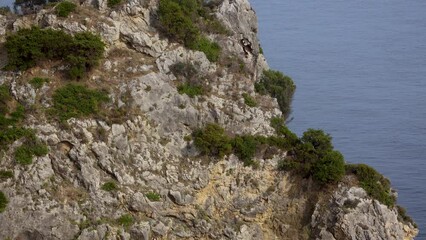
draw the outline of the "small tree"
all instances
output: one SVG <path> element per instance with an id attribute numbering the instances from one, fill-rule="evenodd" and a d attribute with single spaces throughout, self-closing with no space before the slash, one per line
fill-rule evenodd
<path id="1" fill-rule="evenodd" d="M 209 123 L 202 129 L 196 130 L 193 135 L 194 139 L 194 144 L 202 153 L 207 155 L 216 156 L 220 158 L 227 154 L 229 154 L 232 150 L 232 146 L 229 137 L 225 133 L 224 129 L 218 125 L 213 123 Z"/>
<path id="2" fill-rule="evenodd" d="M 345 164 L 343 155 L 338 151 L 329 151 L 324 157 L 314 163 L 313 168 L 313 175 L 314 179 L 319 181 L 320 183 L 325 184 L 330 183 L 337 182 L 341 180 L 345 173 Z"/>
<path id="3" fill-rule="evenodd" d="M 316 153 L 320 157 L 324 156 L 327 153 L 333 149 L 332 141 L 332 137 L 331 136 L 320 129 L 313 129 L 311 128 L 309 129 L 303 133 L 303 135 L 301 139 L 304 144 L 311 144 Z"/>

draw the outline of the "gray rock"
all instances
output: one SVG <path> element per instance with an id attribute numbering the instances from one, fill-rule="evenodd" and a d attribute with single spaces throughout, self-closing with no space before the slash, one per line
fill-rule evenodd
<path id="1" fill-rule="evenodd" d="M 165 236 L 167 233 L 169 229 L 168 227 L 161 222 L 158 222 L 157 224 L 152 227 L 152 231 L 157 234 L 161 236 Z"/>

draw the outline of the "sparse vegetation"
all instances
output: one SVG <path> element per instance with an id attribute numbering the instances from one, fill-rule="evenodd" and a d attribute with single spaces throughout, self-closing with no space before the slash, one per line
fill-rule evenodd
<path id="1" fill-rule="evenodd" d="M 200 150 L 202 154 L 219 157 L 220 158 L 227 154 L 231 153 L 232 149 L 231 140 L 225 133 L 225 130 L 217 124 L 209 123 L 202 129 L 196 130 L 193 134 L 194 143 L 196 147 Z"/>
<path id="2" fill-rule="evenodd" d="M 288 117 L 291 112 L 291 103 L 294 92 L 296 87 L 292 79 L 278 71 L 270 70 L 265 70 L 262 75 L 259 81 L 255 85 L 255 91 L 263 95 L 269 94 L 272 97 L 276 98 L 278 102 L 281 111 L 285 118 Z"/>
<path id="3" fill-rule="evenodd" d="M 205 30 L 209 32 L 222 33 L 226 32 L 226 29 L 208 12 L 212 12 L 208 7 L 204 6 L 202 1 L 194 0 L 181 1 L 177 0 L 160 0 L 158 10 L 159 20 L 161 24 L 161 28 L 166 35 L 171 39 L 184 44 L 184 45 L 190 49 L 204 52 L 209 60 L 213 62 L 218 60 L 220 53 L 220 48 L 218 44 L 211 41 L 203 35 L 201 34 L 201 30 Z"/>
<path id="4" fill-rule="evenodd" d="M 123 1 L 121 0 L 108 0 L 107 2 L 107 6 L 111 8 L 112 8 L 118 5 Z"/>
<path id="5" fill-rule="evenodd" d="M 179 94 L 185 94 L 192 98 L 196 96 L 201 95 L 204 93 L 203 87 L 201 86 L 189 83 L 183 83 L 177 87 Z"/>
<path id="6" fill-rule="evenodd" d="M 91 116 L 98 114 L 100 109 L 100 104 L 109 100 L 109 99 L 106 93 L 98 90 L 93 90 L 86 87 L 82 85 L 73 84 L 69 84 L 61 88 L 57 89 L 53 95 L 53 106 L 51 110 L 51 115 L 56 116 L 62 121 L 68 120 L 70 118 L 75 118 Z"/>
<path id="7" fill-rule="evenodd" d="M 77 6 L 73 3 L 68 1 L 62 1 L 56 5 L 55 11 L 57 16 L 62 17 L 68 17 L 71 12 L 74 12 Z"/>
<path id="8" fill-rule="evenodd" d="M 406 223 L 411 223 L 415 228 L 419 227 L 417 225 L 412 218 L 408 215 L 407 214 L 406 209 L 398 205 L 396 206 L 398 213 L 398 219 L 403 222 Z"/>
<path id="9" fill-rule="evenodd" d="M 107 191 L 109 192 L 118 190 L 118 187 L 116 183 L 112 181 L 107 181 L 109 182 L 104 183 L 101 188 L 102 190 Z"/>
<path id="10" fill-rule="evenodd" d="M 4 212 L 9 202 L 5 194 L 1 191 L 0 192 L 0 213 Z"/>
<path id="11" fill-rule="evenodd" d="M 49 60 L 62 60 L 69 64 L 68 76 L 73 79 L 82 78 L 87 71 L 97 65 L 104 52 L 104 44 L 98 36 L 88 32 L 77 33 L 74 37 L 61 30 L 46 29 L 42 29 L 35 27 L 28 29 L 22 29 L 14 34 L 7 37 L 5 45 L 8 55 L 8 64 L 5 68 L 8 70 L 24 70 L 36 66 L 39 62 Z"/>
<path id="12" fill-rule="evenodd" d="M 158 193 L 153 192 L 149 192 L 144 195 L 151 201 L 160 201 L 161 197 Z"/>
<path id="13" fill-rule="evenodd" d="M 13 175 L 13 171 L 9 170 L 0 170 L 0 180 L 5 180 L 11 178 L 13 178 L 14 174 Z"/>
<path id="14" fill-rule="evenodd" d="M 253 158 L 256 152 L 257 147 L 259 143 L 255 137 L 251 135 L 245 135 L 241 136 L 236 136 L 233 140 L 233 146 L 234 152 L 239 159 L 243 161 L 246 166 L 249 166 L 254 164 Z"/>
<path id="15" fill-rule="evenodd" d="M 188 80 L 192 80 L 198 73 L 198 71 L 196 67 L 192 63 L 188 62 L 177 62 L 169 67 L 172 73 L 177 77 L 183 78 Z"/>
<path id="16" fill-rule="evenodd" d="M 346 169 L 347 173 L 351 173 L 357 176 L 361 186 L 368 194 L 370 196 L 382 203 L 390 207 L 394 206 L 396 200 L 394 195 L 391 193 L 390 186 L 390 181 L 387 179 L 373 168 L 365 164 L 347 164 Z"/>
<path id="17" fill-rule="evenodd" d="M 198 37 L 195 42 L 190 45 L 189 48 L 193 50 L 197 50 L 203 52 L 206 56 L 208 60 L 212 62 L 216 62 L 219 58 L 221 50 L 220 46 L 215 42 L 214 42 L 203 36 L 198 36 Z"/>
<path id="18" fill-rule="evenodd" d="M 128 214 L 125 214 L 123 215 L 119 218 L 117 219 L 117 223 L 122 226 L 126 228 L 127 228 L 133 225 L 134 223 L 134 219 L 132 215 Z"/>
<path id="19" fill-rule="evenodd" d="M 242 95 L 244 99 L 244 102 L 247 106 L 252 107 L 256 107 L 257 105 L 257 103 L 255 99 L 248 94 L 247 93 L 243 93 Z"/>
<path id="20" fill-rule="evenodd" d="M 48 149 L 46 145 L 39 142 L 34 135 L 34 137 L 27 139 L 21 146 L 16 149 L 15 154 L 15 158 L 16 162 L 22 165 L 27 165 L 31 164 L 34 156 L 42 156 L 47 154 L 48 153 Z"/>
<path id="21" fill-rule="evenodd" d="M 47 78 L 33 77 L 35 78 L 32 78 L 29 82 L 34 88 L 39 89 L 44 85 L 44 84 L 49 82 L 49 79 Z"/>

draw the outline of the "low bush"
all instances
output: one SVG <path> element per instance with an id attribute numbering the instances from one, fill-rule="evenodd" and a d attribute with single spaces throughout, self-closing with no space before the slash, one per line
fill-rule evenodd
<path id="1" fill-rule="evenodd" d="M 151 201 L 160 201 L 161 198 L 159 194 L 154 192 L 149 192 L 144 195 Z"/>
<path id="2" fill-rule="evenodd" d="M 243 93 L 242 95 L 244 99 L 244 102 L 247 106 L 252 107 L 256 107 L 257 105 L 257 103 L 255 99 L 248 94 L 247 93 Z"/>
<path id="3" fill-rule="evenodd" d="M 279 105 L 280 109 L 286 119 L 291 111 L 291 104 L 293 95 L 295 91 L 296 86 L 291 78 L 282 74 L 281 72 L 272 70 L 265 70 L 262 75 L 259 81 L 255 83 L 255 91 L 263 95 L 269 94 L 272 97 L 276 98 Z"/>
<path id="4" fill-rule="evenodd" d="M 114 191 L 118 189 L 118 187 L 115 182 L 111 181 L 104 183 L 101 187 L 102 190 L 107 191 L 109 192 Z"/>
<path id="5" fill-rule="evenodd" d="M 0 115 L 4 115 L 8 113 L 8 106 L 7 104 L 12 98 L 10 94 L 9 89 L 7 85 L 3 84 L 4 85 L 0 85 Z"/>
<path id="6" fill-rule="evenodd" d="M 74 12 L 77 6 L 73 3 L 68 1 L 62 1 L 56 5 L 55 11 L 57 16 L 62 17 L 68 17 L 71 12 Z"/>
<path id="7" fill-rule="evenodd" d="M 60 121 L 64 121 L 74 117 L 74 118 L 85 117 L 95 115 L 99 113 L 100 108 L 100 104 L 109 100 L 109 99 L 106 93 L 98 90 L 89 89 L 84 86 L 75 84 L 69 84 L 65 86 L 56 90 L 53 95 L 53 105 L 51 110 L 51 114 L 58 117 Z"/>
<path id="8" fill-rule="evenodd" d="M 235 155 L 239 157 L 238 158 L 244 162 L 246 166 L 250 166 L 253 162 L 252 160 L 256 152 L 257 147 L 259 143 L 255 137 L 251 135 L 244 135 L 242 136 L 236 136 L 233 140 L 233 147 Z"/>
<path id="9" fill-rule="evenodd" d="M 1 191 L 0 192 L 0 213 L 4 212 L 9 202 L 5 194 Z"/>
<path id="10" fill-rule="evenodd" d="M 25 115 L 25 111 L 24 107 L 20 104 L 12 103 L 14 101 L 10 94 L 8 86 L 4 85 L 0 85 L 0 149 L 4 148 L 10 143 L 23 137 L 32 135 L 31 131 L 21 126 L 21 122 Z M 11 106 L 13 106 L 16 105 L 15 109 L 11 109 Z"/>
<path id="11" fill-rule="evenodd" d="M 171 0 L 160 0 L 158 9 L 159 21 L 160 21 L 162 30 L 168 35 L 168 37 L 176 41 L 183 43 L 187 46 L 193 44 L 199 35 L 199 31 L 191 18 L 192 14 L 188 14 L 188 12 L 191 12 L 197 8 L 198 8 L 198 2 L 195 7 L 189 8 L 185 7 L 184 3 L 192 3 L 192 1 L 180 1 L 182 2 Z"/>
<path id="12" fill-rule="evenodd" d="M 179 94 L 185 94 L 189 96 L 190 98 L 194 98 L 195 96 L 202 95 L 204 92 L 204 90 L 202 86 L 197 85 L 188 83 L 183 83 L 185 84 L 178 85 L 177 89 Z"/>
<path id="13" fill-rule="evenodd" d="M 367 193 L 370 196 L 382 203 L 390 207 L 394 206 L 396 200 L 394 195 L 391 193 L 390 186 L 390 181 L 383 176 L 383 175 L 379 173 L 373 168 L 365 164 L 347 164 L 346 169 L 347 173 L 351 173 L 356 175 L 360 183 L 360 185 Z"/>
<path id="14" fill-rule="evenodd" d="M 285 124 L 285 120 L 281 117 L 274 117 L 272 118 L 271 119 L 270 126 L 274 128 L 277 135 L 277 136 L 284 137 L 288 143 L 289 144 L 292 146 L 294 146 L 298 145 L 300 141 L 296 134 L 290 131 L 286 125 Z"/>
<path id="15" fill-rule="evenodd" d="M 220 54 L 220 48 L 218 44 L 210 40 L 200 33 L 201 32 L 200 27 L 204 26 L 213 31 L 225 31 L 218 21 L 212 17 L 214 14 L 209 14 L 210 10 L 204 6 L 202 1 L 194 0 L 188 0 L 184 1 L 176 0 L 160 0 L 158 10 L 159 21 L 161 25 L 161 29 L 170 39 L 184 44 L 187 48 L 204 52 L 209 60 L 215 63 L 218 59 Z"/>
<path id="16" fill-rule="evenodd" d="M 196 130 L 193 134 L 194 143 L 196 147 L 200 150 L 202 154 L 219 157 L 220 158 L 227 154 L 231 153 L 232 149 L 231 139 L 225 134 L 225 130 L 217 124 L 209 123 L 202 129 Z"/>
<path id="17" fill-rule="evenodd" d="M 315 150 L 319 153 L 328 152 L 332 150 L 333 150 L 332 140 L 331 136 L 320 129 L 315 129 L 309 128 L 308 130 L 304 132 L 302 137 L 301 139 L 303 143 L 308 143 L 312 145 Z"/>
<path id="18" fill-rule="evenodd" d="M 128 214 L 125 214 L 123 215 L 119 218 L 117 219 L 117 223 L 122 226 L 126 228 L 127 228 L 133 225 L 135 220 L 134 219 L 132 215 Z"/>
<path id="19" fill-rule="evenodd" d="M 192 63 L 188 62 L 177 62 L 169 67 L 171 71 L 176 77 L 180 77 L 188 80 L 192 80 L 199 72 L 195 66 Z"/>
<path id="20" fill-rule="evenodd" d="M 123 1 L 121 0 L 108 0 L 107 2 L 107 6 L 111 8 L 112 8 L 118 5 Z"/>
<path id="21" fill-rule="evenodd" d="M 329 151 L 326 155 L 314 163 L 313 168 L 313 178 L 318 181 L 322 184 L 325 184 L 339 182 L 345 174 L 345 163 L 343 155 L 337 151 Z"/>
<path id="22" fill-rule="evenodd" d="M 39 89 L 44 85 L 44 84 L 49 82 L 49 79 L 47 78 L 33 77 L 35 78 L 32 78 L 29 82 L 34 88 Z"/>
<path id="23" fill-rule="evenodd" d="M 21 29 L 14 34 L 7 37 L 5 45 L 8 55 L 8 64 L 4 69 L 11 70 L 24 70 L 36 66 L 40 61 L 51 60 L 63 60 L 70 65 L 68 72 L 69 76 L 74 79 L 78 78 L 82 78 L 85 73 L 93 67 L 97 65 L 100 59 L 103 55 L 105 46 L 100 37 L 89 32 L 76 33 L 74 37 L 61 30 L 43 29 L 35 27 L 28 29 Z"/>
<path id="24" fill-rule="evenodd" d="M 22 165 L 28 165 L 32 163 L 32 160 L 34 156 L 42 156 L 47 154 L 48 153 L 48 149 L 46 145 L 39 142 L 35 137 L 29 138 L 24 142 L 24 144 L 19 147 L 15 150 L 15 158 L 16 162 Z"/>
<path id="25" fill-rule="evenodd" d="M 278 163 L 278 169 L 284 171 L 289 171 L 296 170 L 300 168 L 300 164 L 299 162 L 289 158 L 287 158 L 280 160 Z"/>
<path id="26" fill-rule="evenodd" d="M 7 170 L 0 170 L 0 180 L 5 180 L 9 178 L 13 178 L 14 176 L 13 171 Z"/>
<path id="27" fill-rule="evenodd" d="M 209 61 L 213 62 L 217 62 L 220 56 L 221 49 L 219 45 L 215 42 L 214 42 L 203 36 L 199 36 L 193 43 L 188 46 L 191 49 L 200 51 L 204 53 Z"/>

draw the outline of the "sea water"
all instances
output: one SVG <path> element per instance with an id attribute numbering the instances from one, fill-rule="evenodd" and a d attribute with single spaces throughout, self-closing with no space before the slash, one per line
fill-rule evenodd
<path id="1" fill-rule="evenodd" d="M 293 111 L 289 128 L 300 135 L 308 128 L 321 128 L 332 135 L 335 148 L 343 153 L 347 162 L 369 164 L 390 179 L 393 187 L 398 191 L 398 204 L 404 206 L 417 223 L 420 230 L 419 239 L 426 239 L 426 0 L 369 0 L 350 1 L 324 0 L 319 1 L 305 0 L 249 0 L 258 15 L 260 41 L 268 62 L 273 69 L 279 70 L 292 77 L 297 86 L 292 106 Z"/>

